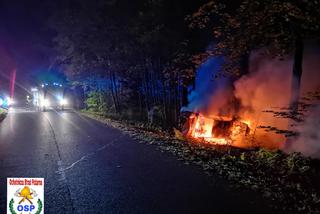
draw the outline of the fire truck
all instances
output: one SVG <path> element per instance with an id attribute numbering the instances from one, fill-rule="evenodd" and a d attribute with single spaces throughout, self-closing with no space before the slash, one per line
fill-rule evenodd
<path id="1" fill-rule="evenodd" d="M 55 82 L 51 83 L 43 83 L 39 86 L 38 87 L 34 87 L 31 89 L 32 95 L 32 102 L 33 106 L 37 108 L 39 110 L 46 111 L 51 109 L 56 110 L 63 110 L 68 107 L 69 107 L 69 103 L 66 97 L 66 93 L 67 89 L 63 84 Z"/>

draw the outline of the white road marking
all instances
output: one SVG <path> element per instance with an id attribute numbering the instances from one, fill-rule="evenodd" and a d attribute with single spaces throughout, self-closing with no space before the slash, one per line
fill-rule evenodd
<path id="1" fill-rule="evenodd" d="M 60 181 L 64 181 L 66 178 L 65 174 L 63 170 L 63 165 L 61 160 L 59 160 L 58 162 L 57 160 L 58 170 L 58 171 L 62 173 L 59 173 L 60 177 L 60 178 L 57 179 Z"/>
<path id="2" fill-rule="evenodd" d="M 123 136 L 120 136 L 112 141 L 100 147 L 93 152 L 87 154 L 83 156 L 78 160 L 74 162 L 68 166 L 64 168 L 62 166 L 58 168 L 58 172 L 57 170 L 56 173 L 61 175 L 65 176 L 65 171 L 66 171 L 71 169 L 79 163 L 86 160 L 90 157 L 94 155 L 100 151 L 101 151 L 107 148 L 107 146 L 111 146 L 113 144 Z"/>

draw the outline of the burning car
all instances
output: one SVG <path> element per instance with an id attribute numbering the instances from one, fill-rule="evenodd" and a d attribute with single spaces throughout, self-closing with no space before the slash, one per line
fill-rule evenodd
<path id="1" fill-rule="evenodd" d="M 212 144 L 219 145 L 228 145 L 232 146 L 243 147 L 250 146 L 249 141 L 252 132 L 252 128 L 250 126 L 250 122 L 246 121 L 236 118 L 221 116 L 205 116 L 201 114 L 197 113 L 191 113 L 187 119 L 183 128 L 183 133 L 186 137 L 207 142 Z"/>

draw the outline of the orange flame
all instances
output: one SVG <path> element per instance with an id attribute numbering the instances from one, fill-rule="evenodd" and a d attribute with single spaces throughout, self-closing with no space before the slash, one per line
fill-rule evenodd
<path id="1" fill-rule="evenodd" d="M 189 117 L 188 125 L 189 129 L 187 135 L 189 137 L 205 141 L 205 142 L 217 145 L 229 145 L 241 147 L 241 138 L 248 134 L 250 131 L 250 125 L 251 125 L 250 121 L 238 121 L 231 118 L 227 118 L 217 117 L 213 119 L 198 114 L 194 114 Z"/>

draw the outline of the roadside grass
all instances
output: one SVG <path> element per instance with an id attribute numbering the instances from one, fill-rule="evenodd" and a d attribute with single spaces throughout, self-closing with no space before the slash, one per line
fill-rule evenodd
<path id="1" fill-rule="evenodd" d="M 2 108 L 0 108 L 0 123 L 3 119 L 4 121 L 4 117 L 5 118 L 7 114 L 7 110 Z"/>
<path id="2" fill-rule="evenodd" d="M 281 151 L 270 151 L 258 148 L 249 150 L 223 146 L 214 146 L 185 139 L 181 136 L 164 132 L 157 128 L 153 128 L 145 124 L 131 122 L 111 119 L 101 113 L 82 111 L 83 114 L 89 117 L 100 121 L 108 125 L 121 130 L 139 142 L 149 144 L 155 144 L 162 150 L 173 154 L 186 164 L 195 164 L 200 166 L 209 176 L 218 175 L 228 180 L 235 188 L 246 189 L 250 189 L 259 193 L 270 201 L 272 207 L 284 213 L 320 213 L 320 161 L 304 157 L 297 153 L 286 154 Z"/>

